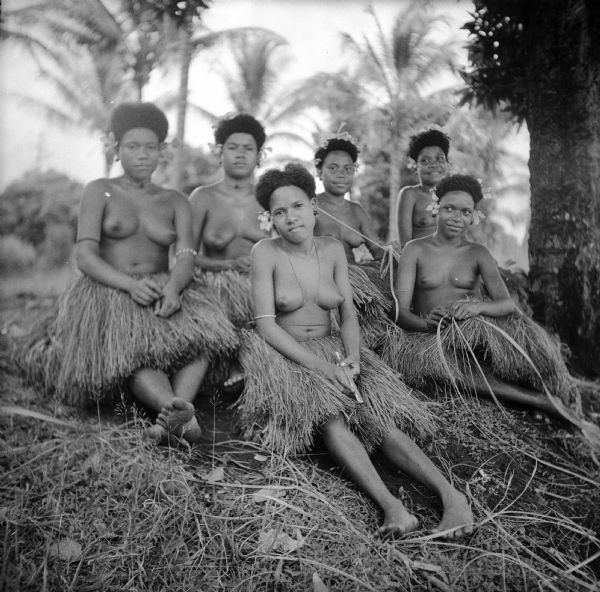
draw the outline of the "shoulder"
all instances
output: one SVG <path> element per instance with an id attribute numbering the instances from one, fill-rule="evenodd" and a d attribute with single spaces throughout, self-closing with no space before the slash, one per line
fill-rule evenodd
<path id="1" fill-rule="evenodd" d="M 417 186 L 405 186 L 400 190 L 399 194 L 399 198 L 406 202 L 407 201 L 414 200 L 417 195 Z"/>
<path id="2" fill-rule="evenodd" d="M 264 256 L 273 253 L 275 250 L 275 244 L 276 238 L 266 238 L 262 239 L 253 245 L 251 249 L 251 255 L 255 257 L 258 256 Z"/>
<path id="3" fill-rule="evenodd" d="M 403 254 L 405 251 L 419 253 L 425 250 L 434 246 L 431 236 L 427 236 L 422 238 L 412 239 L 406 243 L 403 249 Z"/>
<path id="4" fill-rule="evenodd" d="M 355 201 L 349 200 L 348 202 L 350 209 L 354 215 L 361 217 L 368 217 L 368 215 L 366 211 L 363 206 L 359 203 Z"/>
<path id="5" fill-rule="evenodd" d="M 344 248 L 342 243 L 338 239 L 328 236 L 322 236 L 316 237 L 315 235 L 314 240 L 316 245 L 319 251 L 332 254 L 334 256 L 338 256 L 341 254 L 345 259 L 346 257 Z"/>
<path id="6" fill-rule="evenodd" d="M 189 197 L 189 200 L 192 206 L 201 206 L 206 205 L 213 197 L 217 189 L 219 181 L 212 184 L 198 187 L 193 190 Z"/>
<path id="7" fill-rule="evenodd" d="M 90 182 L 85 186 L 83 194 L 83 201 L 86 202 L 92 200 L 95 202 L 105 202 L 113 193 L 114 188 L 110 178 L 100 178 Z"/>
<path id="8" fill-rule="evenodd" d="M 470 253 L 477 258 L 480 262 L 489 262 L 491 261 L 495 263 L 495 259 L 489 249 L 485 246 L 479 243 L 468 241 L 466 245 Z"/>

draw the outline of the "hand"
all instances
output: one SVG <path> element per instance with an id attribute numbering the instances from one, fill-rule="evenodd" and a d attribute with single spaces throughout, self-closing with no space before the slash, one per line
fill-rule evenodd
<path id="1" fill-rule="evenodd" d="M 430 311 L 425 318 L 428 330 L 432 332 L 437 332 L 438 327 L 441 323 L 441 329 L 444 330 L 450 321 L 448 310 L 444 307 L 438 306 Z"/>
<path id="2" fill-rule="evenodd" d="M 353 380 L 360 374 L 360 369 L 359 354 L 355 353 L 342 359 L 340 354 L 336 354 L 339 356 L 339 360 L 338 364 L 339 366 L 348 368 L 352 376 Z"/>
<path id="3" fill-rule="evenodd" d="M 460 300 L 450 305 L 448 312 L 457 320 L 465 320 L 481 314 L 482 310 L 482 303 L 477 301 L 469 300 Z"/>
<path id="4" fill-rule="evenodd" d="M 340 366 L 325 362 L 321 368 L 321 372 L 327 380 L 333 384 L 338 389 L 347 394 L 353 394 L 355 388 L 352 374 L 349 366 Z"/>
<path id="5" fill-rule="evenodd" d="M 237 271 L 241 273 L 248 273 L 250 269 L 250 256 L 243 256 L 238 258 L 233 261 L 232 268 Z"/>
<path id="6" fill-rule="evenodd" d="M 181 308 L 179 293 L 178 293 L 167 285 L 162 292 L 162 297 L 156 301 L 154 311 L 157 316 L 167 318 Z"/>
<path id="7" fill-rule="evenodd" d="M 133 279 L 128 291 L 132 299 L 137 303 L 143 306 L 148 306 L 154 302 L 162 296 L 162 290 L 160 285 L 153 279 L 147 277 L 139 279 Z"/>

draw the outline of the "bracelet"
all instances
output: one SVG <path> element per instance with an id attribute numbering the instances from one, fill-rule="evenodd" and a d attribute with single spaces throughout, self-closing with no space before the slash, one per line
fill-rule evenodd
<path id="1" fill-rule="evenodd" d="M 276 318 L 276 315 L 274 314 L 263 314 L 265 315 L 261 315 L 253 317 L 253 320 L 255 320 L 263 318 Z"/>
<path id="2" fill-rule="evenodd" d="M 198 253 L 195 249 L 191 248 L 184 248 L 176 251 L 175 256 L 176 259 L 179 255 L 189 253 L 196 257 Z"/>
<path id="3" fill-rule="evenodd" d="M 88 240 L 91 241 L 98 243 L 100 242 L 98 239 L 90 237 L 81 237 L 76 240 L 76 244 L 77 243 Z"/>

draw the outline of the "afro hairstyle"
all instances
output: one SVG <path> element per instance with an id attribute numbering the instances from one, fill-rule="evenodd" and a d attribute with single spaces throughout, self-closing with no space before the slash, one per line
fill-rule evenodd
<path id="1" fill-rule="evenodd" d="M 350 157 L 353 163 L 356 163 L 358 157 L 359 151 L 358 147 L 353 142 L 348 139 L 333 137 L 326 140 L 316 151 L 314 155 L 315 165 L 317 170 L 321 170 L 326 157 L 330 152 L 339 151 L 347 153 Z"/>
<path id="2" fill-rule="evenodd" d="M 441 180 L 434 191 L 440 200 L 446 193 L 456 191 L 462 191 L 471 195 L 475 204 L 476 204 L 483 199 L 483 194 L 481 184 L 473 177 L 469 175 L 455 174 Z"/>
<path id="3" fill-rule="evenodd" d="M 132 129 L 143 128 L 152 130 L 157 136 L 160 143 L 164 141 L 167 135 L 169 126 L 168 121 L 163 111 L 152 103 L 136 103 L 126 102 L 120 104 L 114 108 L 110 117 L 109 128 L 113 133 L 118 144 L 126 132 Z"/>
<path id="4" fill-rule="evenodd" d="M 270 200 L 274 191 L 282 187 L 293 186 L 302 190 L 307 196 L 310 199 L 314 198 L 316 193 L 316 187 L 314 178 L 306 168 L 300 164 L 288 163 L 282 171 L 278 169 L 270 169 L 264 172 L 259 179 L 256 185 L 255 191 L 256 199 L 264 210 L 270 210 Z"/>
<path id="5" fill-rule="evenodd" d="M 230 136 L 235 133 L 246 133 L 251 135 L 255 139 L 258 151 L 262 148 L 266 138 L 265 130 L 261 123 L 256 120 L 252 115 L 241 113 L 231 117 L 226 117 L 220 120 L 217 125 L 214 133 L 215 143 L 223 145 Z"/>
<path id="6" fill-rule="evenodd" d="M 450 137 L 440 130 L 430 128 L 410 137 L 409 142 L 408 156 L 417 162 L 420 153 L 424 148 L 432 146 L 438 146 L 443 152 L 447 160 L 450 146 Z"/>

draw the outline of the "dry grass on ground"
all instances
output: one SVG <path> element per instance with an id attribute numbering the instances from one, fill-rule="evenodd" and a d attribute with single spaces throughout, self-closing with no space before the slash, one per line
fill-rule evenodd
<path id="1" fill-rule="evenodd" d="M 208 420 L 206 441 L 192 450 L 153 448 L 141 437 L 142 420 L 89 415 L 43 400 L 14 373 L 6 358 L 7 339 L 5 335 L 0 364 L 5 379 L 0 389 L 0 463 L 3 477 L 0 486 L 0 591 L 287 591 L 493 591 L 598 591 L 600 578 L 600 476 L 581 438 L 557 424 L 516 410 L 506 413 L 490 405 L 474 404 L 472 414 L 447 402 L 439 406 L 443 426 L 435 440 L 422 445 L 472 502 L 478 525 L 476 532 L 461 542 L 446 542 L 427 535 L 441 515 L 435 496 L 378 460 L 378 465 L 389 485 L 422 520 L 423 529 L 398 541 L 383 541 L 373 536 L 381 518 L 377 509 L 336 470 L 311 458 L 283 458 L 269 454 L 246 442 L 210 438 L 214 428 Z M 36 299 L 3 301 L 3 327 L 18 327 L 24 312 L 36 309 Z"/>

